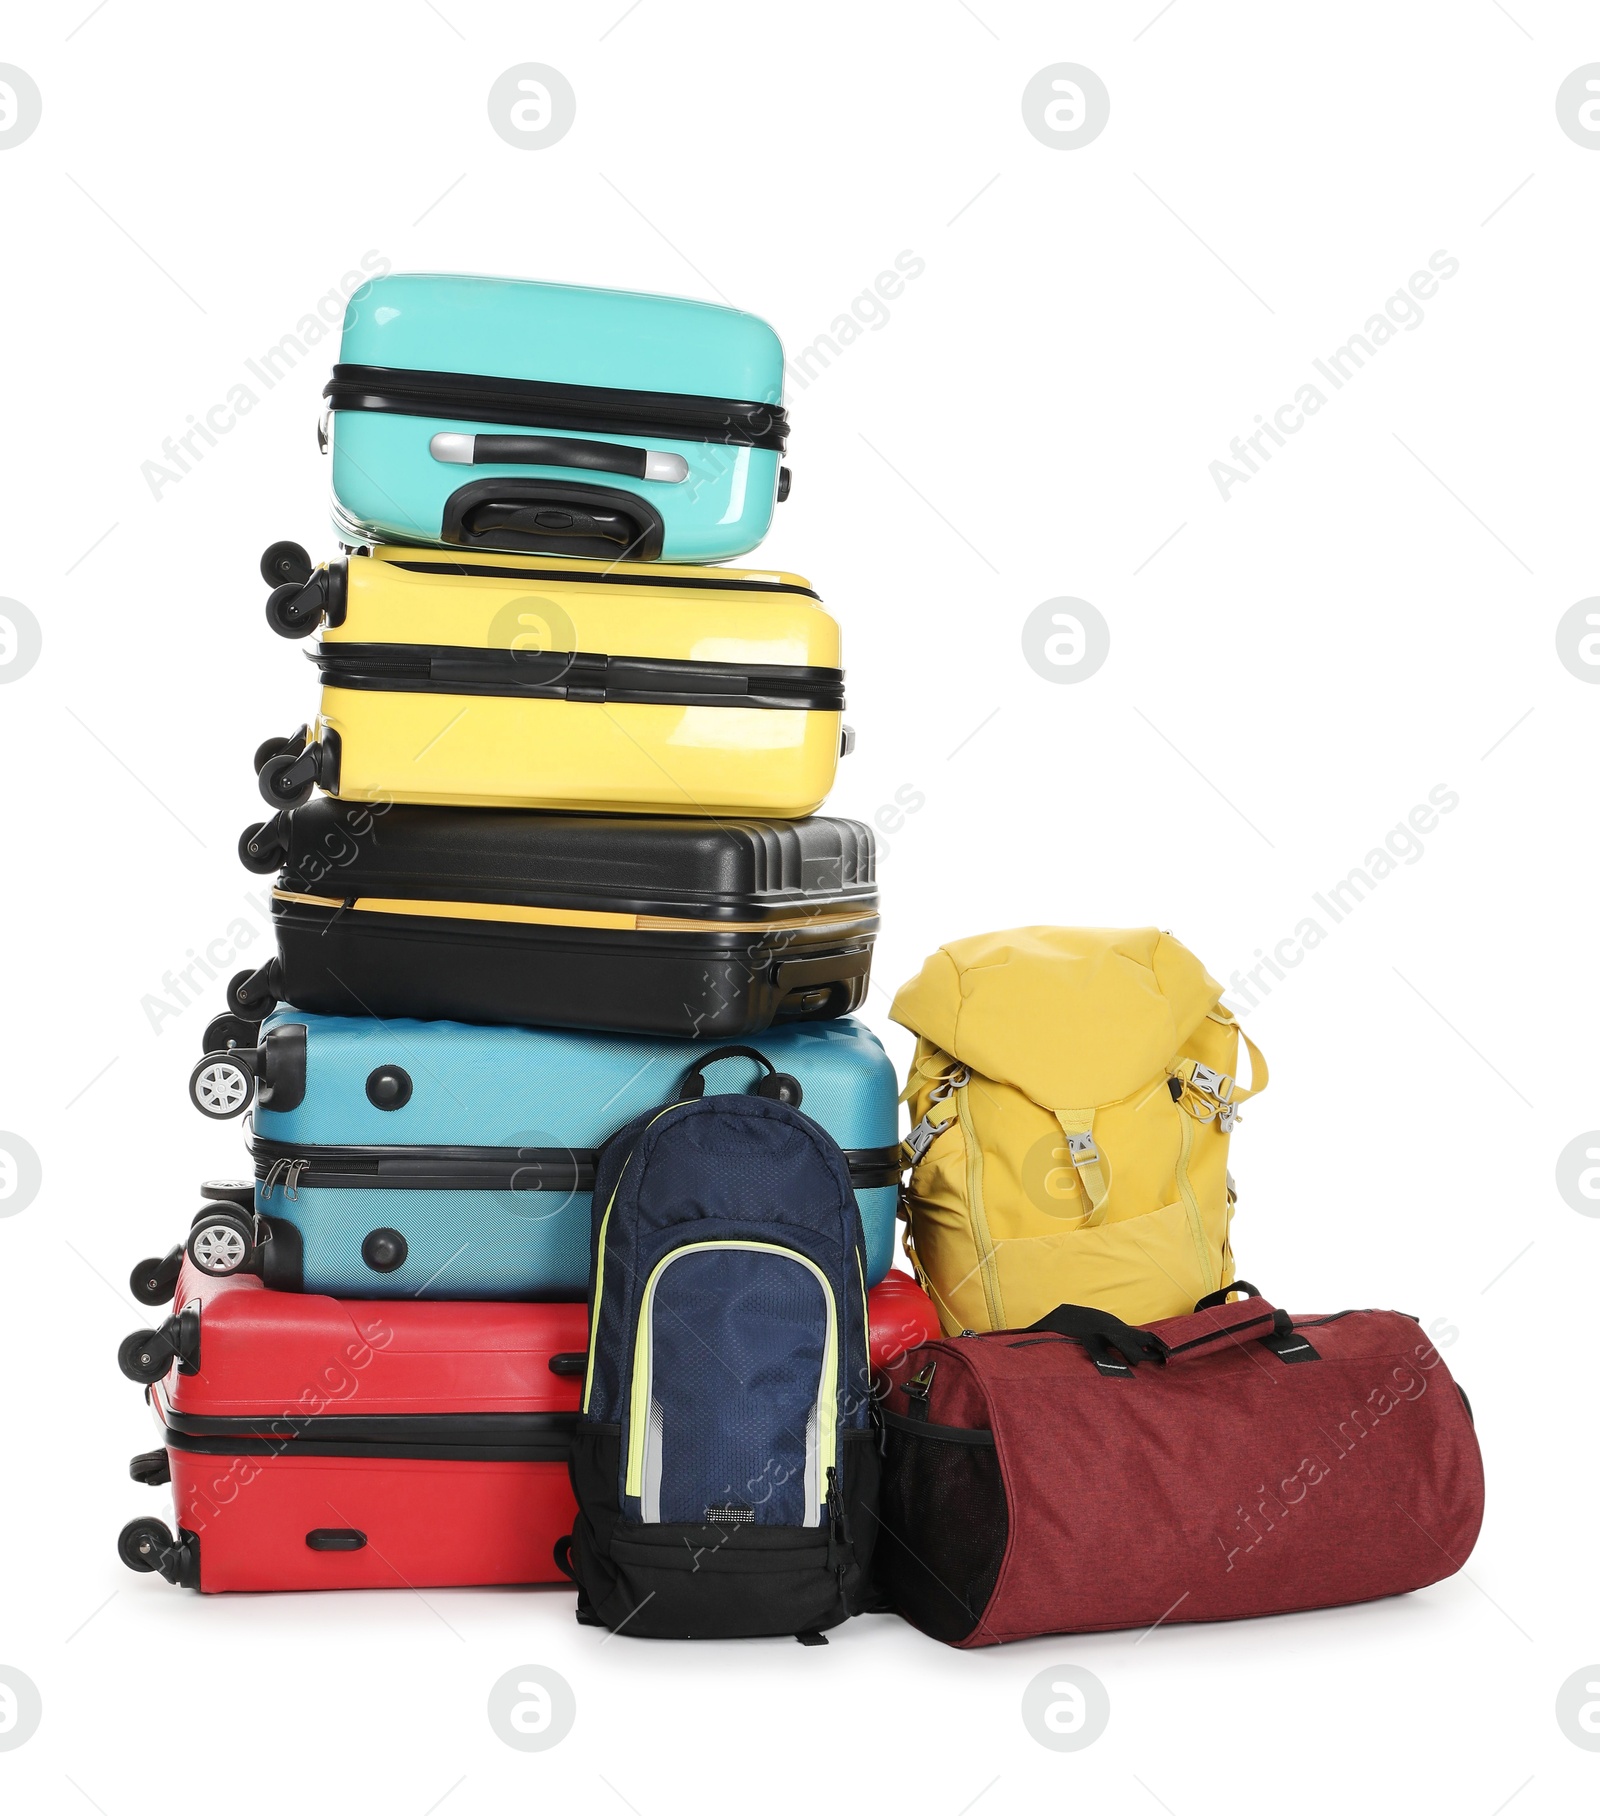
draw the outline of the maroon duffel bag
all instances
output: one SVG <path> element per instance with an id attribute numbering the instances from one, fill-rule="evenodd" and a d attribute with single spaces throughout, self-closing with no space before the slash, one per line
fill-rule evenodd
<path id="1" fill-rule="evenodd" d="M 1094 1309 L 1065 1305 L 1030 1329 L 941 1339 L 917 1347 L 900 1366 L 882 1407 L 886 1456 L 877 1557 L 882 1589 L 897 1609 L 926 1633 L 957 1646 L 977 1646 L 1043 1635 L 1283 1613 L 1375 1599 L 1424 1587 L 1461 1569 L 1480 1531 L 1484 1492 L 1480 1454 L 1467 1401 L 1415 1319 L 1393 1311 L 1361 1310 L 1291 1318 L 1241 1282 L 1201 1301 L 1194 1314 L 1135 1328 Z"/>

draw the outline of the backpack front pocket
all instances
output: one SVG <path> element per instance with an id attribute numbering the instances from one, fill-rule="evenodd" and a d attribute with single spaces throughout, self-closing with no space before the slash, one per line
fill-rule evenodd
<path id="1" fill-rule="evenodd" d="M 837 1464 L 838 1312 L 830 1282 L 819 1265 L 790 1248 L 751 1241 L 703 1241 L 676 1248 L 655 1264 L 643 1287 L 635 1335 L 624 1479 L 624 1511 L 641 1523 L 819 1526 Z"/>

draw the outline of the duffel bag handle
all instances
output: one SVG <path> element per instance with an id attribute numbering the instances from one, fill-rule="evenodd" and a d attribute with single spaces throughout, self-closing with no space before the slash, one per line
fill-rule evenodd
<path id="1" fill-rule="evenodd" d="M 1046 1333 L 1080 1341 L 1102 1374 L 1125 1375 L 1142 1362 L 1165 1362 L 1167 1345 L 1152 1332 L 1131 1325 L 1097 1308 L 1066 1304 L 1060 1306 L 1027 1329 L 1032 1332 Z"/>
<path id="2" fill-rule="evenodd" d="M 1170 1343 L 1146 1329 L 1130 1325 L 1097 1308 L 1064 1304 L 1030 1327 L 1030 1331 L 1057 1335 L 1081 1342 L 1101 1375 L 1127 1376 L 1141 1363 L 1175 1364 L 1225 1343 L 1257 1342 L 1286 1362 L 1318 1361 L 1318 1353 L 1298 1330 L 1287 1312 L 1271 1306 L 1250 1283 L 1240 1281 L 1203 1298 L 1195 1311 L 1219 1309 L 1228 1293 L 1238 1291 L 1259 1302 L 1260 1312 L 1237 1324 L 1221 1324 L 1187 1341 Z"/>
<path id="3" fill-rule="evenodd" d="M 1259 1289 L 1248 1281 L 1238 1279 L 1205 1295 L 1195 1303 L 1193 1310 L 1197 1312 L 1225 1305 L 1230 1295 L 1237 1293 L 1250 1298 L 1262 1297 Z"/>
<path id="4" fill-rule="evenodd" d="M 1197 1350 L 1225 1340 L 1239 1342 L 1248 1331 L 1251 1338 L 1286 1362 L 1319 1361 L 1319 1354 L 1301 1332 L 1296 1329 L 1292 1316 L 1282 1308 L 1272 1306 L 1252 1283 L 1244 1280 L 1235 1281 L 1206 1295 L 1196 1302 L 1195 1313 L 1226 1308 L 1229 1295 L 1237 1293 L 1247 1300 L 1259 1302 L 1260 1311 L 1240 1326 L 1220 1326 L 1212 1332 L 1174 1347 L 1170 1353 Z M 1256 1336 L 1255 1329 L 1270 1313 L 1271 1328 Z"/>
<path id="5" fill-rule="evenodd" d="M 799 1081 L 789 1074 L 778 1071 L 764 1054 L 750 1046 L 733 1044 L 717 1048 L 697 1061 L 685 1074 L 677 1093 L 677 1101 L 699 1101 L 706 1093 L 705 1069 L 726 1058 L 741 1057 L 756 1061 L 765 1071 L 754 1088 L 754 1094 L 798 1108 L 804 1096 Z"/>

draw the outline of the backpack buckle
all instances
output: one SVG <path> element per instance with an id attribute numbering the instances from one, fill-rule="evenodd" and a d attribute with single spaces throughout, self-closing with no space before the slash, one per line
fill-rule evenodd
<path id="1" fill-rule="evenodd" d="M 970 1081 L 971 1073 L 967 1067 L 957 1064 L 930 1090 L 927 1111 L 905 1139 L 903 1146 L 910 1157 L 909 1165 L 918 1165 L 927 1150 L 937 1138 L 949 1125 L 948 1121 L 935 1123 L 932 1119 L 931 1112 L 934 1105 L 947 1099 Z"/>
<path id="2" fill-rule="evenodd" d="M 1229 1100 L 1223 1104 L 1219 1113 L 1218 1122 L 1220 1130 L 1225 1133 L 1231 1133 L 1240 1119 L 1240 1113 L 1237 1107 Z"/>
<path id="3" fill-rule="evenodd" d="M 914 1167 L 919 1164 L 927 1150 L 948 1125 L 944 1123 L 934 1124 L 926 1113 L 921 1120 L 906 1137 L 902 1145 L 909 1157 L 909 1164 Z"/>
<path id="4" fill-rule="evenodd" d="M 1081 1167 L 1100 1163 L 1101 1155 L 1091 1133 L 1086 1133 L 1068 1135 L 1067 1140 L 1069 1156 L 1074 1167 Z"/>
<path id="5" fill-rule="evenodd" d="M 1195 1089 L 1214 1099 L 1220 1105 L 1226 1105 L 1230 1102 L 1235 1084 L 1233 1077 L 1197 1062 L 1193 1068 L 1190 1082 Z"/>

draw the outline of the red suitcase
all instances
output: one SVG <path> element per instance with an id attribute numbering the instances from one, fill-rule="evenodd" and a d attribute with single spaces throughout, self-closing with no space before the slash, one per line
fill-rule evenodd
<path id="1" fill-rule="evenodd" d="M 178 1537 L 156 1519 L 135 1519 L 122 1532 L 118 1550 L 128 1565 L 204 1591 L 474 1585 L 565 1581 L 553 1549 L 570 1532 L 575 1508 L 566 1471 L 569 1436 L 579 1405 L 588 1322 L 583 1304 L 352 1300 L 268 1291 L 254 1275 L 209 1278 L 185 1264 L 175 1294 L 178 1360 L 148 1392 L 163 1446 L 132 1461 L 135 1480 L 172 1484 Z"/>
<path id="2" fill-rule="evenodd" d="M 128 1522 L 118 1543 L 125 1564 L 202 1591 L 455 1586 L 566 1581 L 553 1554 L 574 1520 L 566 1458 L 586 1361 L 587 1315 L 583 1304 L 346 1300 L 269 1291 L 255 1275 L 207 1277 L 185 1263 L 174 1294 L 175 1311 L 159 1335 L 177 1356 L 165 1376 L 147 1391 L 163 1443 L 129 1465 L 135 1481 L 172 1485 L 178 1532 L 149 1516 Z M 891 1274 L 869 1294 L 870 1355 L 876 1371 L 940 1332 L 933 1306 L 908 1275 Z"/>

